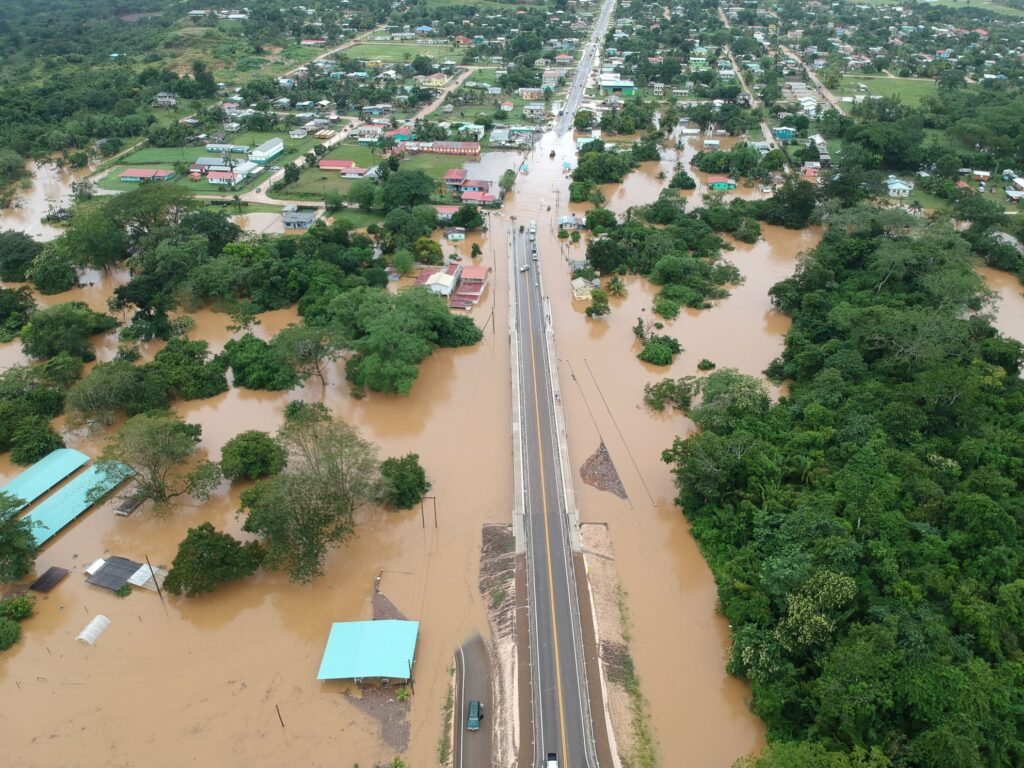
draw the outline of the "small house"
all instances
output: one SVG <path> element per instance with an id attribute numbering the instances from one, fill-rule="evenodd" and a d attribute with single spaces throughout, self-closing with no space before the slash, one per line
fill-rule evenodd
<path id="1" fill-rule="evenodd" d="M 891 174 L 886 181 L 887 191 L 889 198 L 908 198 L 913 189 L 913 184 L 902 180 Z"/>
<path id="2" fill-rule="evenodd" d="M 707 183 L 709 190 L 722 191 L 734 190 L 736 187 L 736 181 L 730 178 L 722 176 L 709 176 Z"/>
<path id="3" fill-rule="evenodd" d="M 780 126 L 773 129 L 773 134 L 777 140 L 789 140 L 795 138 L 797 132 L 795 128 L 790 127 Z"/>
<path id="4" fill-rule="evenodd" d="M 289 138 L 297 140 L 305 139 L 308 135 L 308 131 L 304 128 L 297 128 L 289 131 Z"/>
<path id="5" fill-rule="evenodd" d="M 295 205 L 287 205 L 282 210 L 282 219 L 283 225 L 286 230 L 308 229 L 316 220 L 318 212 L 314 209 L 300 208 Z"/>
<path id="6" fill-rule="evenodd" d="M 174 170 L 160 169 L 151 169 L 129 168 L 122 171 L 119 178 L 121 182 L 130 183 L 138 183 L 146 181 L 160 182 L 172 180 L 175 176 Z"/>
<path id="7" fill-rule="evenodd" d="M 461 227 L 450 227 L 445 230 L 445 236 L 448 241 L 456 242 L 465 240 L 466 234 L 465 228 Z"/>

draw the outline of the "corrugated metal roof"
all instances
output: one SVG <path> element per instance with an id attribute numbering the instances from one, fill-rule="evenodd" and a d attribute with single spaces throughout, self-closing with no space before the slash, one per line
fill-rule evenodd
<path id="1" fill-rule="evenodd" d="M 419 627 L 418 621 L 388 620 L 345 622 L 333 623 L 327 642 L 318 675 L 318 680 L 373 678 L 410 679 Z"/>
<path id="2" fill-rule="evenodd" d="M 42 524 L 33 527 L 32 532 L 38 546 L 42 545 L 119 484 L 127 477 L 128 471 L 127 466 L 123 475 L 101 471 L 98 466 L 94 464 L 32 510 L 25 518 Z"/>
<path id="3" fill-rule="evenodd" d="M 0 491 L 16 496 L 24 502 L 18 507 L 21 509 L 36 500 L 83 465 L 89 461 L 88 456 L 74 449 L 63 448 L 52 451 L 6 484 L 0 487 Z"/>

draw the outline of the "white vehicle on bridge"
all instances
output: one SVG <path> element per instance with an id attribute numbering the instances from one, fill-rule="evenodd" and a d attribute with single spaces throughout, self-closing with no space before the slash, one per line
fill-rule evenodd
<path id="1" fill-rule="evenodd" d="M 557 755 L 556 753 L 548 753 L 545 765 L 545 768 L 559 768 L 558 764 Z"/>

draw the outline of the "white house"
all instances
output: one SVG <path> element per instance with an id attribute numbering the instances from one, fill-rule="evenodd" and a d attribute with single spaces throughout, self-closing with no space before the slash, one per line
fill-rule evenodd
<path id="1" fill-rule="evenodd" d="M 886 182 L 889 197 L 894 198 L 905 198 L 909 196 L 913 189 L 913 185 L 894 176 L 890 175 Z"/>
<path id="2" fill-rule="evenodd" d="M 308 131 L 304 128 L 297 128 L 289 131 L 289 138 L 298 140 L 305 139 L 308 135 Z"/>
<path id="3" fill-rule="evenodd" d="M 283 153 L 284 149 L 284 143 L 282 139 L 278 137 L 274 137 L 265 142 L 250 152 L 249 159 L 254 162 L 264 164 Z"/>

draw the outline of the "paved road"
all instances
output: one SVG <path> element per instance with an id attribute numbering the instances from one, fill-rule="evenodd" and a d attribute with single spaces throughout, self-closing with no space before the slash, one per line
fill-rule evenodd
<path id="1" fill-rule="evenodd" d="M 458 648 L 455 654 L 456 680 L 453 713 L 455 734 L 453 750 L 455 768 L 489 768 L 492 764 L 492 737 L 493 731 L 490 663 L 486 647 L 480 636 L 476 636 Z M 466 729 L 468 706 L 471 700 L 480 700 L 485 708 L 480 731 L 471 732 Z"/>
<path id="2" fill-rule="evenodd" d="M 544 754 L 558 753 L 560 768 L 597 768 L 583 656 L 576 586 L 573 573 L 568 521 L 561 490 L 561 473 L 554 421 L 550 361 L 547 354 L 545 310 L 542 303 L 536 262 L 532 261 L 529 237 L 511 228 L 511 255 L 516 265 L 516 295 L 523 439 L 528 585 L 531 626 L 531 653 L 535 765 L 541 765 Z M 519 271 L 523 265 L 530 265 L 529 271 Z"/>
<path id="3" fill-rule="evenodd" d="M 562 115 L 556 124 L 556 132 L 560 137 L 573 127 L 573 118 L 583 96 L 588 78 L 596 55 L 602 48 L 615 0 L 606 0 L 602 8 L 590 41 L 584 51 L 579 64 L 576 76 L 568 93 Z"/>

